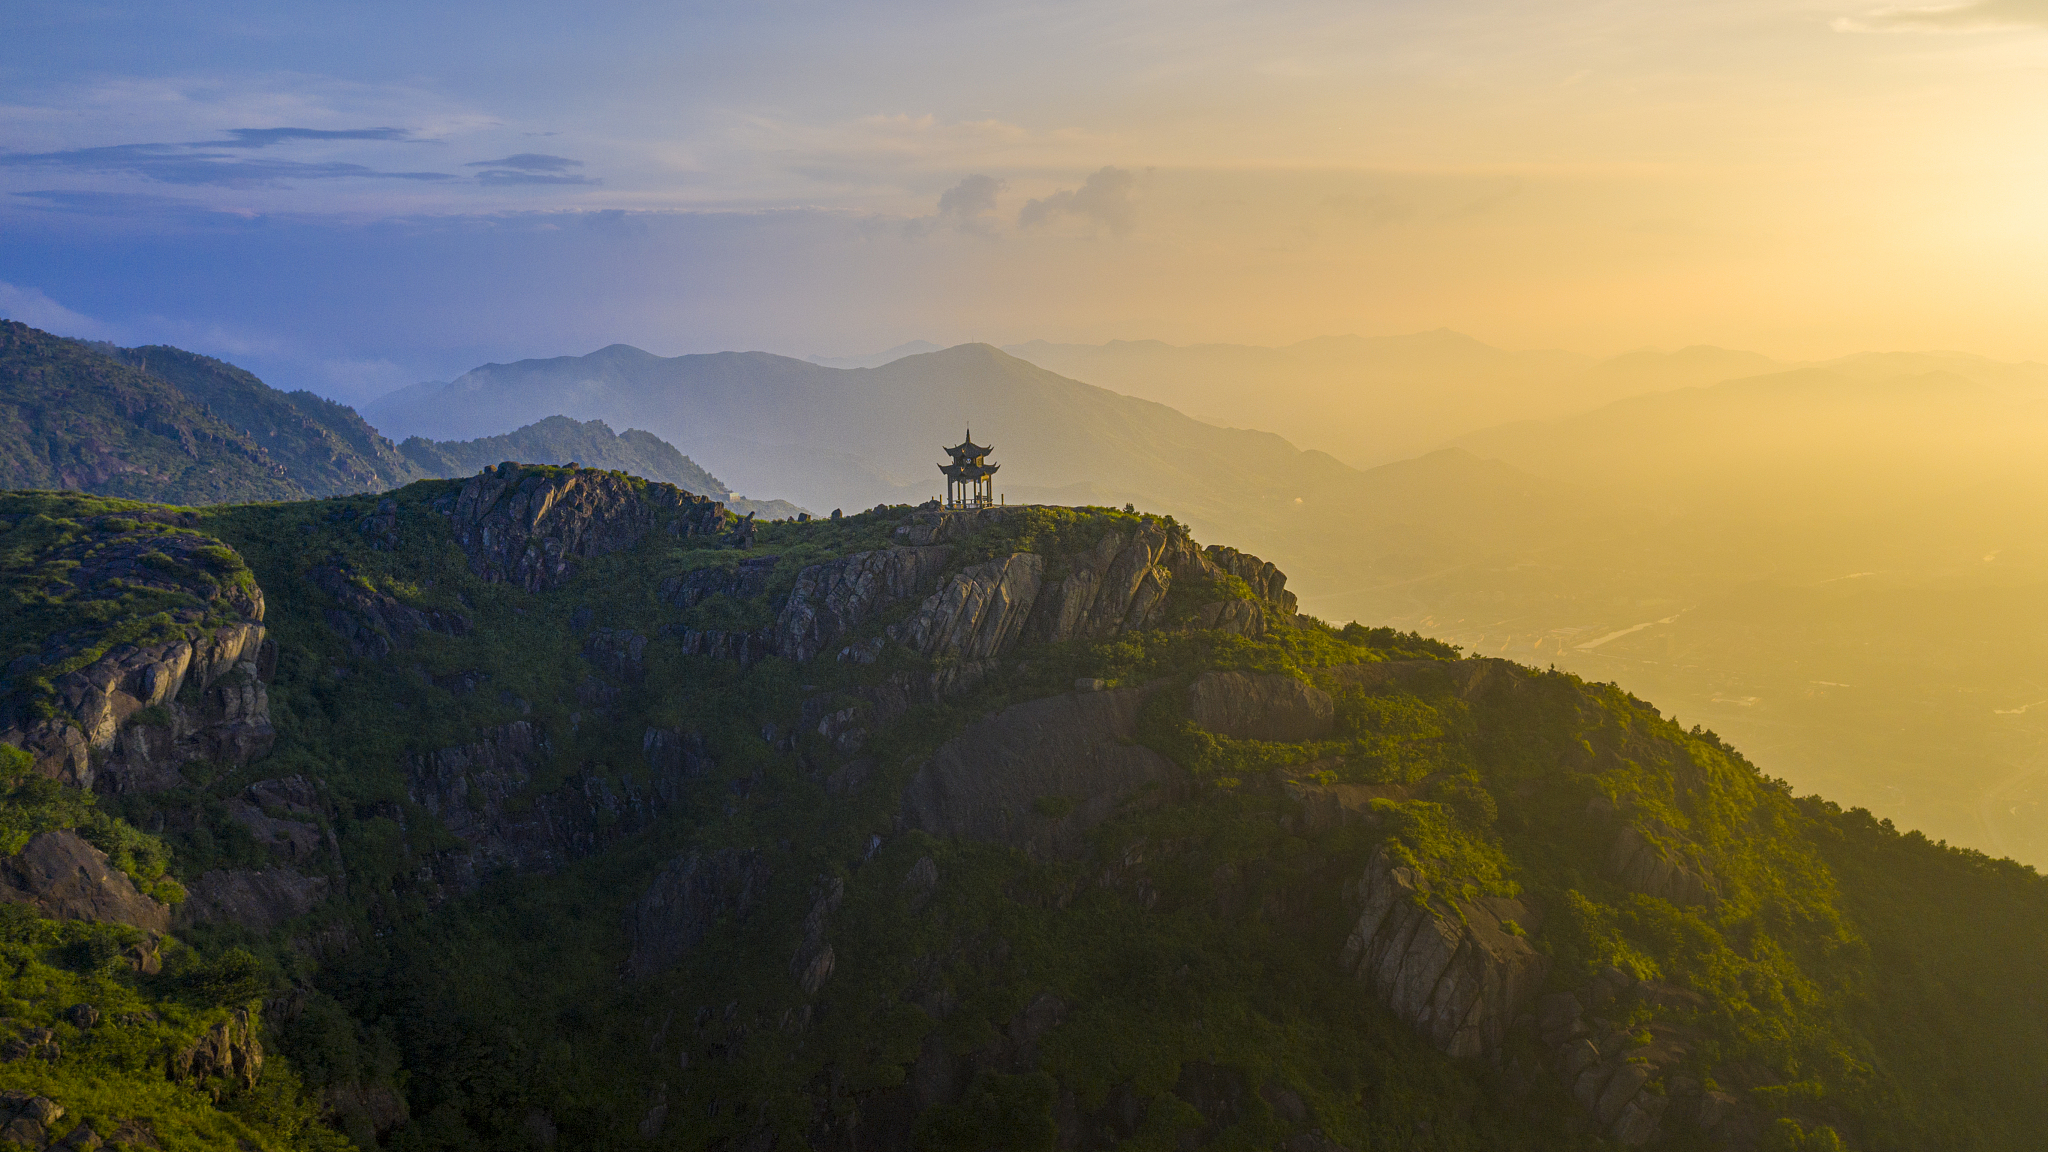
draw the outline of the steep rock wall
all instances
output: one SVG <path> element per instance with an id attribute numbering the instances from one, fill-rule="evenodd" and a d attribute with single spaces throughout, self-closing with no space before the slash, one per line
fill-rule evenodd
<path id="1" fill-rule="evenodd" d="M 509 583 L 537 592 L 558 586 L 568 578 L 575 560 L 607 555 L 631 546 L 656 529 L 680 536 L 714 535 L 725 529 L 724 505 L 666 484 L 637 481 L 619 473 L 592 470 L 540 468 L 500 464 L 469 480 L 458 493 L 450 513 L 456 540 L 469 556 L 472 571 L 487 581 Z"/>
<path id="2" fill-rule="evenodd" d="M 1442 1052 L 1459 1057 L 1491 1056 L 1499 1052 L 1518 1010 L 1544 977 L 1545 962 L 1524 937 L 1503 927 L 1509 921 L 1525 926 L 1535 922 L 1535 911 L 1520 901 L 1493 897 L 1454 898 L 1434 892 L 1426 876 L 1397 862 L 1384 847 L 1376 851 L 1356 889 L 1364 908 L 1342 950 L 1341 964 L 1368 984 L 1381 1001 Z"/>

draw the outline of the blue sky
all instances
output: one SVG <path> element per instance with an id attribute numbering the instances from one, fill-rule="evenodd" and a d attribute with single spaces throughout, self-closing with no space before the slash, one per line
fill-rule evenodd
<path id="1" fill-rule="evenodd" d="M 2048 357 L 2035 317 L 2048 292 L 2043 153 L 2048 2 L 1989 0 L 1923 9 L 1862 3 L 1434 2 L 761 3 L 744 5 L 15 3 L 0 48 L 0 313 L 74 334 L 189 346 L 349 401 L 493 360 L 588 351 L 621 340 L 665 354 L 733 348 L 844 355 L 909 341 L 1154 338 L 1280 342 L 1327 333 L 1457 327 L 1505 344 L 1601 351 L 1706 340 L 1791 355 L 1845 352 L 1891 340 Z"/>

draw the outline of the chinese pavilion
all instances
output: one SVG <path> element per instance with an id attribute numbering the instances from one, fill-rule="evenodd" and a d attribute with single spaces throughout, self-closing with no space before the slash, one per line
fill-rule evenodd
<path id="1" fill-rule="evenodd" d="M 947 478 L 946 507 L 951 508 L 986 508 L 993 504 L 992 477 L 1001 465 L 986 464 L 986 457 L 993 449 L 973 444 L 970 428 L 962 445 L 944 449 L 951 457 L 951 463 L 937 465 Z"/>

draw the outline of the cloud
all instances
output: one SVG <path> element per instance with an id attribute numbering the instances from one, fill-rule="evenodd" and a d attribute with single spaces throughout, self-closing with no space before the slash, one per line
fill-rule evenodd
<path id="1" fill-rule="evenodd" d="M 1840 31 L 1887 32 L 1966 32 L 2006 29 L 2048 27 L 2048 0 L 1972 0 L 1961 5 L 1878 9 L 1859 17 L 1838 19 L 1833 26 Z"/>
<path id="2" fill-rule="evenodd" d="M 579 175 L 556 175 L 533 172 L 490 169 L 476 174 L 477 181 L 488 186 L 523 185 L 601 185 L 601 180 Z"/>
<path id="3" fill-rule="evenodd" d="M 551 155 L 531 153 L 521 153 L 498 160 L 470 162 L 466 167 L 506 168 L 532 172 L 566 172 L 569 168 L 584 166 L 582 161 Z"/>
<path id="4" fill-rule="evenodd" d="M 1019 225 L 1029 227 L 1049 223 L 1061 216 L 1074 216 L 1107 228 L 1114 235 L 1126 235 L 1136 224 L 1136 207 L 1133 195 L 1136 185 L 1135 175 L 1127 170 L 1106 166 L 1089 176 L 1080 188 L 1058 191 L 1045 198 L 1029 200 L 1020 213 Z"/>
<path id="5" fill-rule="evenodd" d="M 960 232 L 990 237 L 996 234 L 996 221 L 994 214 L 998 194 L 1008 186 L 1005 181 L 985 175 L 977 174 L 967 176 L 940 196 L 934 215 L 912 219 L 905 229 L 910 236 L 920 236 L 948 226 Z"/>
<path id="6" fill-rule="evenodd" d="M 246 187 L 278 184 L 289 179 L 339 179 L 362 178 L 437 181 L 456 179 L 451 173 L 386 171 L 359 164 L 338 162 L 307 162 L 253 158 L 204 149 L 222 146 L 215 144 L 171 143 L 145 143 L 37 153 L 0 153 L 0 167 L 42 167 L 101 173 L 125 173 L 168 184 Z"/>
<path id="7" fill-rule="evenodd" d="M 326 130 L 290 127 L 259 129 L 231 129 L 228 133 L 232 140 L 211 142 L 205 146 L 259 149 L 289 140 L 362 140 L 419 142 L 410 130 L 390 127 L 343 130 Z"/>
<path id="8" fill-rule="evenodd" d="M 0 282 L 0 316 L 58 335 L 90 339 L 119 339 L 119 333 L 109 325 L 66 308 L 38 289 Z"/>

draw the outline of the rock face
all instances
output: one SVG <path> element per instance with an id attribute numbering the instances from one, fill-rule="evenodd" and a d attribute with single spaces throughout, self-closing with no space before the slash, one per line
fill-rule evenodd
<path id="1" fill-rule="evenodd" d="M 627 969 L 634 979 L 645 979 L 670 969 L 705 937 L 719 917 L 745 918 L 764 895 L 770 873 L 765 859 L 757 849 L 727 848 L 705 853 L 694 853 L 672 860 L 637 902 L 628 917 L 632 946 Z"/>
<path id="2" fill-rule="evenodd" d="M 50 919 L 116 922 L 161 935 L 170 928 L 170 908 L 139 893 L 127 876 L 109 867 L 107 855 L 69 830 L 42 833 L 32 838 L 21 853 L 0 863 L 0 900 L 33 904 L 41 915 Z"/>
<path id="3" fill-rule="evenodd" d="M 1433 892 L 1426 877 L 1394 860 L 1384 846 L 1375 853 L 1357 887 L 1364 908 L 1343 949 L 1341 964 L 1368 984 L 1377 996 L 1438 1049 L 1456 1057 L 1490 1056 L 1498 1053 L 1518 1009 L 1543 978 L 1546 962 L 1525 939 L 1503 927 L 1508 921 L 1526 927 L 1535 923 L 1534 910 L 1517 900 L 1488 897 L 1455 899 Z"/>
<path id="4" fill-rule="evenodd" d="M 0 732 L 0 739 L 21 747 L 35 757 L 38 771 L 75 786 L 93 788 L 98 776 L 93 754 L 113 751 L 124 724 L 142 710 L 160 706 L 174 713 L 174 722 L 158 742 L 156 761 L 179 757 L 178 744 L 191 753 L 176 761 L 201 756 L 248 759 L 266 753 L 274 739 L 256 662 L 264 637 L 261 595 L 257 592 L 247 599 L 248 620 L 199 632 L 194 638 L 145 646 L 119 645 L 90 665 L 56 678 L 52 703 L 69 720 L 27 720 Z M 239 670 L 244 678 L 208 699 L 204 694 L 223 678 Z M 194 684 L 199 702 L 181 705 L 178 697 Z M 150 749 L 139 745 L 136 750 L 147 758 Z"/>
<path id="5" fill-rule="evenodd" d="M 689 609 L 715 595 L 724 595 L 734 599 L 749 599 L 765 593 L 768 580 L 780 558 L 777 554 L 745 558 L 732 568 L 718 567 L 700 568 L 685 574 L 667 578 L 660 587 L 660 599 L 678 608 Z"/>
<path id="6" fill-rule="evenodd" d="M 925 656 L 961 662 L 985 662 L 1009 648 L 1021 634 L 1029 612 L 1036 599 L 1045 568 L 1044 558 L 1034 553 L 1017 553 L 963 569 L 942 589 L 925 600 L 914 614 L 889 629 L 890 637 Z"/>
<path id="7" fill-rule="evenodd" d="M 1755 1107 L 1726 1092 L 1710 1089 L 1681 1070 L 1703 1038 L 1686 1027 L 1659 1018 L 1637 1028 L 1623 1023 L 1641 1004 L 1692 1013 L 1706 1008 L 1699 994 L 1672 985 L 1638 979 L 1619 969 L 1609 967 L 1580 989 L 1543 996 L 1537 1005 L 1537 1023 L 1553 1067 L 1563 1084 L 1607 1136 L 1622 1146 L 1637 1147 L 1690 1130 L 1702 1131 L 1721 1147 L 1754 1147 L 1766 1120 Z M 1645 1090 L 1652 1081 L 1663 1081 L 1665 1091 Z"/>
<path id="8" fill-rule="evenodd" d="M 1255 594 L 1274 603 L 1290 615 L 1298 611 L 1296 597 L 1285 589 L 1287 577 L 1273 564 L 1224 545 L 1211 545 L 1204 550 L 1203 556 L 1219 570 L 1244 580 Z"/>
<path id="9" fill-rule="evenodd" d="M 452 521 L 456 539 L 469 557 L 472 570 L 487 581 L 510 583 L 535 592 L 558 586 L 568 578 L 574 561 L 606 555 L 634 545 L 651 531 L 663 530 L 678 536 L 716 535 L 724 530 L 725 513 L 722 504 L 666 484 L 638 481 L 619 473 L 500 465 L 469 479 L 453 503 Z"/>
<path id="10" fill-rule="evenodd" d="M 177 907 L 173 922 L 178 928 L 212 922 L 232 923 L 259 931 L 274 929 L 311 911 L 328 894 L 329 882 L 325 877 L 309 876 L 283 868 L 266 870 L 216 870 L 207 872 L 187 887 L 187 899 Z"/>
<path id="11" fill-rule="evenodd" d="M 1653 820 L 1649 832 L 1632 824 L 1622 827 L 1609 858 L 1609 867 L 1619 881 L 1631 889 L 1683 906 L 1710 906 L 1719 901 L 1718 884 L 1711 869 L 1689 847 L 1677 832 Z"/>
<path id="12" fill-rule="evenodd" d="M 658 814 L 680 803 L 685 780 L 703 774 L 709 763 L 698 744 L 675 732 L 650 733 L 645 742 L 650 770 L 648 779 L 578 776 L 535 796 L 527 788 L 552 753 L 543 732 L 529 721 L 519 721 L 487 731 L 476 742 L 414 755 L 409 765 L 408 794 L 468 846 L 464 851 L 437 858 L 432 869 L 442 884 L 459 892 L 471 891 L 495 868 L 508 867 L 521 871 L 547 871 L 646 829 Z"/>
<path id="13" fill-rule="evenodd" d="M 331 566 L 318 566 L 308 571 L 308 579 L 337 603 L 323 612 L 324 621 L 348 643 L 353 656 L 378 659 L 410 645 L 414 636 L 424 631 L 462 637 L 472 631 L 471 621 L 460 613 L 440 610 L 428 611 L 408 606 L 389 595 L 361 585 L 351 571 Z"/>
<path id="14" fill-rule="evenodd" d="M 777 654 L 793 660 L 807 661 L 830 649 L 836 639 L 858 627 L 884 605 L 911 597 L 928 584 L 944 566 L 950 550 L 944 547 L 895 547 L 849 555 L 836 560 L 803 568 L 774 625 L 772 643 Z"/>
<path id="15" fill-rule="evenodd" d="M 631 682 L 640 680 L 644 673 L 644 653 L 648 638 L 639 633 L 624 629 L 598 628 L 586 640 L 583 647 L 584 657 L 598 668 L 617 680 Z"/>
<path id="16" fill-rule="evenodd" d="M 1031 619 L 1031 638 L 1052 642 L 1074 639 L 1099 639 L 1152 624 L 1175 575 L 1169 560 L 1180 559 L 1182 569 L 1198 566 L 1198 558 L 1182 538 L 1184 556 L 1169 557 L 1171 538 L 1163 525 L 1149 523 L 1133 533 L 1106 533 L 1093 548 L 1070 559 L 1067 575 L 1049 587 Z"/>
<path id="17" fill-rule="evenodd" d="M 1013 706 L 972 724 L 944 745 L 920 768 L 903 794 L 904 822 L 934 835 L 966 837 L 1012 845 L 1041 858 L 1074 856 L 1084 848 L 1083 834 L 1129 804 L 1168 802 L 1186 789 L 1185 774 L 1162 756 L 1136 743 L 1138 711 L 1155 686 L 1061 695 Z"/>
<path id="18" fill-rule="evenodd" d="M 1294 678 L 1277 673 L 1209 672 L 1199 677 L 1188 689 L 1188 716 L 1193 722 L 1215 734 L 1237 738 L 1290 743 L 1328 739 L 1335 731 L 1335 707 L 1332 698 L 1322 690 Z"/>
<path id="19" fill-rule="evenodd" d="M 228 1018 L 216 1024 L 190 1047 L 171 1056 L 168 1069 L 169 1078 L 178 1082 L 202 1081 L 217 1078 L 231 1081 L 245 1090 L 254 1088 L 261 1072 L 264 1055 L 257 1033 L 257 1024 L 248 1009 L 235 1009 Z"/>
<path id="20" fill-rule="evenodd" d="M 185 783 L 180 767 L 195 759 L 240 766 L 267 755 L 275 741 L 265 680 L 275 647 L 266 643 L 254 660 L 243 660 L 195 693 L 188 688 L 184 696 L 161 706 L 160 723 L 137 718 L 121 728 L 93 776 L 93 788 L 107 794 L 159 791 Z"/>

